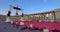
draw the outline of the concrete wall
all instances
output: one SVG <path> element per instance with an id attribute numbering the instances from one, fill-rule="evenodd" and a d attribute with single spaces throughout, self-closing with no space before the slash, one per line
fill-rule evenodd
<path id="1" fill-rule="evenodd" d="M 56 21 L 60 21 L 60 11 L 55 11 Z"/>
<path id="2" fill-rule="evenodd" d="M 16 21 L 22 18 L 20 17 L 13 16 L 13 18 L 11 15 L 10 20 L 16 20 Z"/>
<path id="3" fill-rule="evenodd" d="M 0 21 L 5 21 L 6 20 L 6 16 L 4 15 L 0 15 Z"/>

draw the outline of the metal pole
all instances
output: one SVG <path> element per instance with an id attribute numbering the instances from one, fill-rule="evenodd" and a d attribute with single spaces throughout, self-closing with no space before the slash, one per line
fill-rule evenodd
<path id="1" fill-rule="evenodd" d="M 21 20 L 23 20 L 23 10 L 22 9 L 21 13 L 22 11 Z"/>
<path id="2" fill-rule="evenodd" d="M 22 18 L 23 16 L 23 9 L 22 11 Z"/>
<path id="3" fill-rule="evenodd" d="M 16 16 L 18 16 L 18 10 L 17 8 L 16 11 Z M 18 8 L 18 4 L 17 7 Z"/>
<path id="4" fill-rule="evenodd" d="M 9 9 L 8 13 L 6 17 L 6 21 L 4 22 L 10 22 L 11 21 L 10 16 L 12 8 L 10 5 L 10 11 Z"/>
<path id="5" fill-rule="evenodd" d="M 10 8 L 7 15 L 9 18 L 11 13 L 12 7 L 13 6 L 10 6 Z"/>

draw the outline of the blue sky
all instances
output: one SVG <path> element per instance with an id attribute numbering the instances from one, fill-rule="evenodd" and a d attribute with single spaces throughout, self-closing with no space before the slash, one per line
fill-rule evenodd
<path id="1" fill-rule="evenodd" d="M 9 10 L 9 5 L 17 6 L 18 4 L 19 8 L 22 8 L 24 12 L 24 14 L 28 14 L 39 13 L 44 12 L 51 11 L 55 9 L 60 8 L 60 0 L 0 0 L 0 14 L 6 15 Z M 13 8 L 12 10 L 11 13 L 12 11 L 11 15 L 15 15 L 15 11 L 16 12 Z M 17 12 L 20 14 L 18 15 L 21 15 L 21 11 Z"/>

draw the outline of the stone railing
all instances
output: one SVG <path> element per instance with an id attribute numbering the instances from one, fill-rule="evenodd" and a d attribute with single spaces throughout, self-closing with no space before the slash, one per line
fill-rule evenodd
<path id="1" fill-rule="evenodd" d="M 16 21 L 22 18 L 20 17 L 10 17 L 11 20 L 16 20 Z"/>
<path id="2" fill-rule="evenodd" d="M 0 21 L 5 21 L 6 20 L 6 16 L 2 15 L 0 15 Z"/>

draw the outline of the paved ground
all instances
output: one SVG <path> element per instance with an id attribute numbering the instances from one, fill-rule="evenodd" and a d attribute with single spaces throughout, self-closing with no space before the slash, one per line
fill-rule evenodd
<path id="1" fill-rule="evenodd" d="M 24 31 L 20 30 L 22 27 L 21 25 L 20 28 L 12 27 L 14 26 L 10 24 L 3 21 L 0 21 L 0 32 L 41 32 L 37 30 L 35 30 L 31 31 L 27 29 L 28 30 L 22 30 Z"/>

